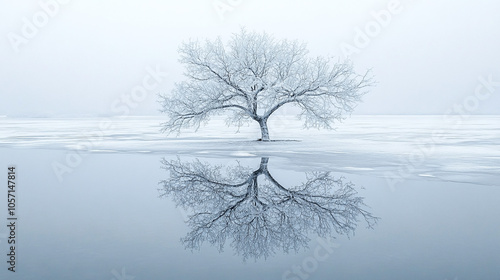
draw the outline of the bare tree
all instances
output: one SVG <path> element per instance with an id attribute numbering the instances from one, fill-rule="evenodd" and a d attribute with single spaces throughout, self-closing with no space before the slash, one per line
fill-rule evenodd
<path id="1" fill-rule="evenodd" d="M 190 212 L 188 223 L 192 230 L 182 240 L 186 248 L 199 249 L 205 240 L 222 250 L 227 239 L 232 239 L 231 245 L 244 259 L 251 258 L 256 259 L 272 255 L 279 249 L 285 252 L 294 251 L 306 247 L 311 233 L 324 237 L 331 237 L 332 233 L 345 234 L 353 233 L 357 225 L 358 216 L 362 216 L 370 227 L 378 220 L 363 208 L 363 199 L 357 195 L 353 184 L 341 178 L 335 178 L 328 172 L 316 172 L 308 173 L 306 182 L 290 187 L 283 186 L 271 174 L 268 169 L 268 158 L 262 158 L 258 169 L 253 170 L 240 165 L 223 170 L 223 166 L 216 166 L 198 161 L 184 163 L 179 160 L 162 160 L 163 166 L 170 174 L 168 179 L 162 181 L 161 196 L 171 196 L 176 203 Z"/>
<path id="2" fill-rule="evenodd" d="M 234 34 L 226 45 L 219 39 L 202 43 L 198 41 L 191 41 L 182 44 L 179 50 L 181 55 L 180 62 L 185 65 L 187 80 L 176 84 L 171 96 L 159 95 L 163 113 L 168 114 L 169 120 L 163 124 L 164 131 L 170 132 L 193 126 L 199 127 L 201 123 L 209 120 L 211 115 L 230 112 L 226 123 L 240 126 L 252 120 L 259 122 L 263 141 L 268 141 L 270 137 L 267 123 L 270 116 L 280 108 L 288 104 L 301 108 L 299 119 L 304 119 L 304 127 L 332 128 L 333 122 L 343 120 L 345 113 L 352 112 L 356 104 L 365 93 L 365 88 L 373 84 L 368 71 L 363 75 L 356 74 L 351 63 L 347 61 L 341 62 L 322 57 L 309 57 L 306 45 L 296 41 L 276 40 L 265 33 L 248 33 L 244 29 L 238 34 Z"/>

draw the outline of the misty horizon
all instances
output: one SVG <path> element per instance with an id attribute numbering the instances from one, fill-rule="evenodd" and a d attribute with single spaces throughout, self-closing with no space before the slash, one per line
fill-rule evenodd
<path id="1" fill-rule="evenodd" d="M 319 1 L 313 4 L 301 1 L 249 2 L 237 2 L 232 6 L 220 6 L 221 1 L 198 1 L 187 3 L 158 3 L 152 0 L 138 3 L 128 2 L 116 7 L 112 3 L 60 1 L 41 1 L 36 5 L 19 2 L 7 2 L 1 15 L 3 21 L 0 32 L 5 38 L 0 42 L 2 66 L 0 70 L 0 115 L 42 117 L 75 116 L 159 115 L 158 93 L 170 93 L 176 83 L 183 80 L 184 67 L 179 63 L 178 47 L 184 42 L 194 39 L 205 40 L 220 37 L 224 40 L 243 27 L 250 31 L 264 31 L 279 39 L 296 40 L 307 44 L 310 54 L 341 59 L 350 58 L 359 72 L 371 69 L 377 83 L 353 111 L 355 115 L 439 114 L 454 113 L 461 114 L 456 106 L 468 107 L 467 114 L 490 115 L 500 114 L 499 73 L 500 57 L 496 54 L 500 48 L 500 38 L 491 35 L 499 27 L 495 12 L 500 8 L 499 2 L 456 3 L 450 0 L 437 3 L 428 3 L 413 1 L 359 1 L 354 4 Z M 144 90 L 145 81 L 151 86 Z M 476 97 L 478 91 L 482 98 Z"/>

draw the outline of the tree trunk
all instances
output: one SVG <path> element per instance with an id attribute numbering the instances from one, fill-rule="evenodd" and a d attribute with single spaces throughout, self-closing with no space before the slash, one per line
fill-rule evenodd
<path id="1" fill-rule="evenodd" d="M 260 169 L 265 170 L 267 170 L 267 167 L 269 159 L 268 157 L 263 157 L 261 158 Z"/>
<path id="2" fill-rule="evenodd" d="M 263 141 L 270 141 L 268 128 L 267 123 L 267 119 L 268 118 L 259 120 L 259 124 L 261 129 L 262 138 L 260 139 Z"/>

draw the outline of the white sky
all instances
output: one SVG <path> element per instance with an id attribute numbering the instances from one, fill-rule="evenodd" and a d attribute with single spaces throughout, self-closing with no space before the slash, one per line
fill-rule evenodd
<path id="1" fill-rule="evenodd" d="M 491 92 L 481 90 L 482 95 L 474 95 L 481 76 L 500 82 L 500 16 L 500 2 L 491 0 L 466 1 L 370 0 L 355 1 L 255 0 L 202 0 L 180 1 L 140 0 L 68 0 L 49 16 L 47 22 L 28 38 L 22 32 L 26 27 L 25 19 L 32 24 L 34 14 L 41 22 L 45 13 L 39 3 L 47 3 L 56 0 L 28 1 L 0 0 L 0 115 L 19 116 L 87 116 L 116 114 L 147 115 L 158 114 L 157 92 L 169 92 L 175 82 L 182 79 L 183 68 L 178 62 L 177 48 L 181 42 L 193 38 L 205 38 L 226 37 L 244 27 L 250 30 L 269 32 L 279 38 L 296 39 L 307 42 L 312 54 L 345 57 L 340 46 L 347 44 L 355 46 L 356 28 L 364 29 L 374 23 L 374 13 L 387 8 L 390 2 L 399 7 L 388 23 L 372 36 L 351 58 L 359 72 L 371 67 L 379 84 L 369 92 L 356 110 L 355 114 L 442 114 L 465 102 L 467 114 L 500 114 L 500 86 L 494 87 Z M 147 92 L 144 100 L 126 103 L 120 99 L 125 98 L 148 76 L 147 68 L 157 66 L 169 76 L 161 79 L 161 83 Z M 216 3 L 234 6 L 221 17 L 214 7 Z M 13 36 L 25 37 L 16 52 L 10 41 Z"/>

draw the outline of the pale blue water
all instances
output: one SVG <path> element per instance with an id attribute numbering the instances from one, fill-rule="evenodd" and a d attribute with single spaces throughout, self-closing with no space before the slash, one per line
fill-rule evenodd
<path id="1" fill-rule="evenodd" d="M 462 151 L 451 144 L 441 144 L 429 160 L 415 167 L 410 176 L 394 184 L 383 175 L 400 167 L 397 159 L 376 147 L 353 147 L 351 153 L 342 153 L 334 147 L 325 147 L 325 154 L 319 153 L 304 140 L 290 145 L 259 148 L 256 144 L 237 134 L 237 139 L 208 140 L 209 144 L 197 145 L 177 139 L 173 143 L 184 150 L 177 154 L 150 125 L 150 134 L 129 133 L 127 137 L 115 135 L 95 146 L 92 152 L 82 151 L 79 155 L 66 145 L 75 143 L 73 131 L 92 129 L 88 122 L 61 122 L 54 138 L 54 127 L 34 131 L 41 121 L 21 124 L 11 120 L 9 126 L 4 123 L 0 145 L 0 167 L 15 164 L 17 169 L 18 213 L 16 274 L 9 272 L 5 261 L 0 266 L 0 279 L 149 279 L 499 279 L 500 225 L 498 221 L 500 189 L 498 183 L 496 142 L 488 140 L 476 142 Z M 232 204 L 231 195 L 207 191 L 207 185 L 193 184 L 193 190 L 206 190 L 194 194 L 174 192 L 160 198 L 163 186 L 160 182 L 170 177 L 161 160 L 179 160 L 182 164 L 193 163 L 198 158 L 203 164 L 205 173 L 220 165 L 220 173 L 209 173 L 225 182 L 241 183 L 260 167 L 261 155 L 269 153 L 268 171 L 279 184 L 290 190 L 307 192 L 309 201 L 314 200 L 315 191 L 301 184 L 327 171 L 333 180 L 344 176 L 344 182 L 351 182 L 355 193 L 350 197 L 362 199 L 364 206 L 358 206 L 379 219 L 371 228 L 367 228 L 367 221 L 354 213 L 358 220 L 348 236 L 337 232 L 334 227 L 322 233 L 336 238 L 331 246 L 325 245 L 325 240 L 317 238 L 319 226 L 310 211 L 313 204 L 291 204 L 281 207 L 288 196 L 260 176 L 258 180 L 260 200 L 275 208 L 257 208 L 249 204 L 235 208 L 233 217 L 208 231 L 215 244 L 205 238 L 194 251 L 187 249 L 182 241 L 195 227 L 185 221 L 190 214 L 205 212 L 213 214 Z M 269 218 L 268 230 L 251 223 L 254 233 L 275 234 L 253 237 L 251 232 L 240 235 L 249 216 Z M 6 226 L 0 228 L 0 253 L 7 259 Z M 470 132 L 476 140 L 497 133 L 483 128 Z M 7 204 L 4 198 L 0 204 L 0 222 L 6 223 Z M 301 249 L 284 253 L 283 246 L 293 244 L 294 238 Z M 331 206 L 346 204 L 353 205 L 352 200 L 338 199 Z M 287 227 L 277 217 L 292 219 L 294 227 Z M 248 190 L 240 186 L 232 194 L 244 195 Z M 177 206 L 174 200 L 183 205 L 191 205 L 186 212 Z M 6 182 L 6 169 L 0 173 L 0 182 Z M 4 184 L 0 195 L 6 197 L 8 187 Z M 453 160 L 440 160 L 440 155 L 450 155 Z M 421 174 L 432 175 L 433 170 L 444 176 L 417 176 Z M 24 140 L 12 139 L 17 130 Z M 331 183 L 327 190 L 339 189 L 339 185 Z M 352 133 L 340 132 L 345 139 L 356 130 L 351 127 Z M 466 170 L 473 162 L 480 168 Z M 268 249 L 274 250 L 265 257 L 261 253 Z M 217 141 L 224 141 L 225 147 L 218 148 Z M 224 251 L 217 250 L 219 244 L 224 244 Z M 196 143 L 204 143 L 202 139 L 191 139 Z M 244 262 L 244 252 L 251 256 Z M 294 153 L 293 147 L 302 148 Z"/>

